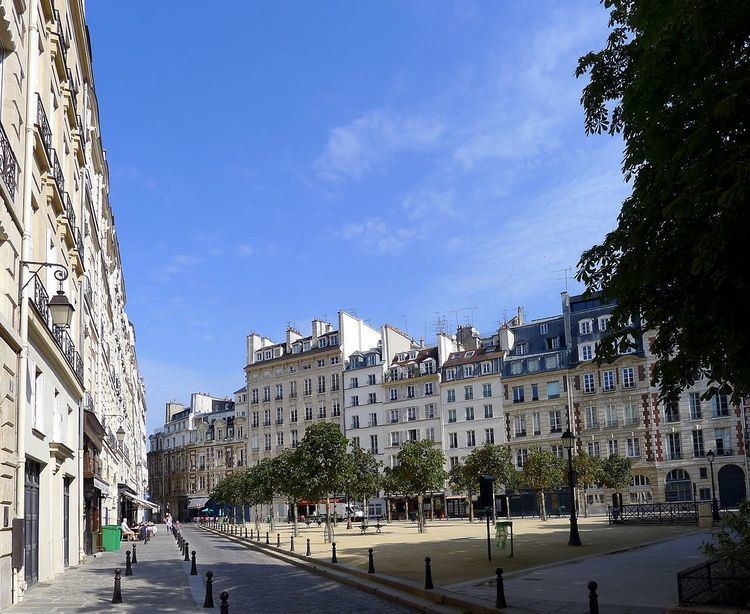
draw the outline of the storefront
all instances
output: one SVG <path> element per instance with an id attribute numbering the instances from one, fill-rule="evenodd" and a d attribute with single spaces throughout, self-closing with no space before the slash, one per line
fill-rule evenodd
<path id="1" fill-rule="evenodd" d="M 85 409 L 84 418 L 83 473 L 84 480 L 83 487 L 84 507 L 83 511 L 84 543 L 84 551 L 87 556 L 101 551 L 102 501 L 109 493 L 109 484 L 103 479 L 100 458 L 105 431 L 93 412 Z"/>

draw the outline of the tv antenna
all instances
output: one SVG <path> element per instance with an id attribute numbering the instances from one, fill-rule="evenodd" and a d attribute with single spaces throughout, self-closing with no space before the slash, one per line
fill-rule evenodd
<path id="1" fill-rule="evenodd" d="M 563 272 L 564 276 L 563 278 L 557 278 L 560 279 L 564 279 L 565 283 L 565 291 L 568 292 L 568 281 L 569 277 L 572 277 L 572 267 L 566 266 L 565 268 L 551 271 L 557 273 Z"/>

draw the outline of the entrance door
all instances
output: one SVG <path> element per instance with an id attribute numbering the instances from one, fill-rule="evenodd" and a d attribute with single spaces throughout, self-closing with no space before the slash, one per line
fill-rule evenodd
<path id="1" fill-rule="evenodd" d="M 70 478 L 65 477 L 64 482 L 63 507 L 63 559 L 65 568 L 69 565 L 69 552 L 70 530 L 69 522 L 70 518 L 69 515 L 70 493 Z"/>
<path id="2" fill-rule="evenodd" d="M 742 500 L 746 497 L 746 488 L 744 471 L 738 465 L 730 464 L 722 467 L 718 473 L 718 485 L 720 504 L 721 508 L 732 508 L 737 507 Z"/>
<path id="3" fill-rule="evenodd" d="M 24 511 L 25 533 L 25 556 L 24 561 L 25 579 L 28 584 L 32 584 L 38 582 L 39 556 L 39 497 L 41 468 L 39 463 L 27 460 L 25 466 L 25 488 Z"/>

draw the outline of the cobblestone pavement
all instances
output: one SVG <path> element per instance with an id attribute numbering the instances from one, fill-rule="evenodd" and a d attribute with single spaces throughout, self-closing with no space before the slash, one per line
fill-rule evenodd
<path id="1" fill-rule="evenodd" d="M 699 548 L 710 536 L 710 532 L 699 532 L 663 542 L 626 551 L 589 557 L 582 560 L 548 566 L 534 570 L 515 572 L 504 580 L 507 603 L 520 611 L 547 613 L 579 613 L 588 611 L 588 582 L 594 580 L 598 585 L 600 611 L 609 614 L 654 614 L 664 612 L 666 608 L 677 605 L 678 601 L 676 574 L 678 570 L 697 564 L 704 560 Z M 486 582 L 467 582 L 445 587 L 449 590 L 486 600 L 494 599 L 495 586 Z M 496 563 L 502 568 L 502 559 Z"/>
<path id="2" fill-rule="evenodd" d="M 410 610 L 375 597 L 369 594 L 321 577 L 296 567 L 194 527 L 183 527 L 183 533 L 193 549 L 197 551 L 198 572 L 203 577 L 208 570 L 213 572 L 215 602 L 218 608 L 218 596 L 221 591 L 228 591 L 230 612 L 297 612 L 301 613 L 343 611 L 384 614 L 409 612 Z"/>
<path id="3" fill-rule="evenodd" d="M 186 576 L 174 539 L 163 530 L 148 544 L 137 543 L 137 564 L 133 565 L 133 576 L 122 576 L 122 586 L 123 604 L 112 605 L 113 581 L 114 569 L 120 567 L 125 572 L 125 542 L 120 551 L 106 552 L 98 557 L 89 557 L 86 563 L 68 570 L 63 574 L 50 581 L 36 584 L 25 594 L 23 603 L 12 606 L 9 611 L 32 612 L 43 614 L 54 613 L 110 612 L 196 612 L 202 610 L 197 607 L 188 588 Z"/>

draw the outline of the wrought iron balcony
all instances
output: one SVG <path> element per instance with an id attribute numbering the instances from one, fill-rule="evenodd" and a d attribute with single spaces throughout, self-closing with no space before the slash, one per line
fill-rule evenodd
<path id="1" fill-rule="evenodd" d="M 18 180 L 19 170 L 18 162 L 13 152 L 8 138 L 3 127 L 0 124 L 0 173 L 11 198 L 15 198 Z"/>
<path id="2" fill-rule="evenodd" d="M 56 152 L 54 148 L 50 148 L 49 154 L 50 162 L 50 171 L 54 179 L 61 194 L 64 194 L 65 190 L 65 183 L 63 170 Z"/>
<path id="3" fill-rule="evenodd" d="M 52 323 L 49 305 L 49 296 L 41 280 L 37 275 L 33 275 L 33 304 L 62 352 L 66 360 L 80 382 L 83 383 L 83 361 L 72 340 L 67 330 Z"/>
<path id="4" fill-rule="evenodd" d="M 46 152 L 49 158 L 52 148 L 52 133 L 43 104 L 39 95 L 37 95 L 37 125 L 40 131 L 41 139 L 45 149 L 45 154 Z"/>

